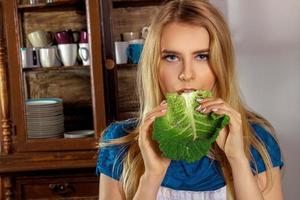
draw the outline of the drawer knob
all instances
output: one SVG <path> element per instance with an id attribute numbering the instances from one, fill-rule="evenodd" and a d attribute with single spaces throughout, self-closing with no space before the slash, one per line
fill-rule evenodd
<path id="1" fill-rule="evenodd" d="M 65 184 L 49 184 L 49 189 L 53 192 L 59 195 L 64 195 L 69 194 L 74 192 L 74 188 L 71 184 L 67 183 L 63 183 Z"/>
<path id="2" fill-rule="evenodd" d="M 110 59 L 106 59 L 105 62 L 105 66 L 107 70 L 111 70 L 114 69 L 115 65 L 115 64 L 114 60 Z"/>

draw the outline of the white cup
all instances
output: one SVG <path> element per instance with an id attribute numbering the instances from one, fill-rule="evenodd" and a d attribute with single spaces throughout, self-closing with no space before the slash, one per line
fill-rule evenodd
<path id="1" fill-rule="evenodd" d="M 129 45 L 129 42 L 125 41 L 116 41 L 115 44 L 115 50 L 116 64 L 126 64 L 128 61 L 127 53 L 127 49 Z"/>
<path id="2" fill-rule="evenodd" d="M 66 66 L 71 66 L 75 65 L 77 56 L 77 44 L 58 44 L 59 53 L 61 60 L 65 67 Z"/>
<path id="3" fill-rule="evenodd" d="M 128 41 L 136 39 L 139 39 L 140 37 L 140 33 L 138 32 L 124 32 L 123 34 L 122 32 L 123 40 L 124 41 Z"/>
<path id="4" fill-rule="evenodd" d="M 90 65 L 90 56 L 89 43 L 79 43 L 79 48 L 78 53 L 83 63 L 83 65 Z"/>
<path id="5" fill-rule="evenodd" d="M 144 38 L 145 40 L 147 36 L 150 28 L 147 26 L 146 26 L 142 28 L 142 32 L 141 32 L 143 40 Z"/>
<path id="6" fill-rule="evenodd" d="M 59 55 L 59 53 L 58 46 L 51 46 L 56 49 L 56 57 L 55 66 L 62 66 L 62 64 L 63 64 Z"/>
<path id="7" fill-rule="evenodd" d="M 38 48 L 22 48 L 20 49 L 21 53 L 21 58 L 22 66 L 23 68 L 27 68 L 40 67 L 39 51 Z"/>
<path id="8" fill-rule="evenodd" d="M 40 62 L 43 67 L 54 67 L 59 66 L 57 60 L 58 55 L 57 54 L 57 48 L 53 47 L 49 47 L 51 48 L 43 48 L 39 49 L 40 57 Z"/>
<path id="9" fill-rule="evenodd" d="M 54 37 L 51 32 L 46 32 L 42 30 L 39 30 L 32 32 L 27 35 L 28 38 L 33 47 L 46 47 L 52 44 L 53 38 Z"/>
<path id="10" fill-rule="evenodd" d="M 144 39 L 133 39 L 135 40 L 131 40 L 130 39 L 129 44 L 144 44 Z"/>

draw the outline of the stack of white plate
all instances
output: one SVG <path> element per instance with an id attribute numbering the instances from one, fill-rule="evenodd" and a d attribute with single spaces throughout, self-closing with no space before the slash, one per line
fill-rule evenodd
<path id="1" fill-rule="evenodd" d="M 26 101 L 26 106 L 27 128 L 27 137 L 32 139 L 35 138 L 58 138 L 63 137 L 64 129 L 63 103 L 62 99 L 56 98 L 42 98 L 38 99 L 31 99 Z"/>
<path id="2" fill-rule="evenodd" d="M 82 138 L 94 136 L 94 130 L 78 130 L 76 131 L 72 131 L 64 133 L 64 138 Z"/>

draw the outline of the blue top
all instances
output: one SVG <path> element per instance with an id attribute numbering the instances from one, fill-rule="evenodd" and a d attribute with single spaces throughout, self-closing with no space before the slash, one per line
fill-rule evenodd
<path id="1" fill-rule="evenodd" d="M 201 159 L 192 163 L 188 163 L 184 161 L 178 161 L 172 160 L 161 185 L 176 190 L 199 191 L 209 191 L 216 190 L 224 186 L 225 186 L 225 181 L 221 170 L 219 161 L 211 159 L 206 156 Z M 126 146 L 118 146 L 109 146 L 100 149 L 97 163 L 96 172 L 98 175 L 102 173 L 119 181 L 122 171 L 122 160 L 126 152 Z M 263 141 L 272 160 L 273 167 L 279 166 L 281 170 L 284 163 L 282 161 L 280 149 L 273 136 L 258 124 L 252 124 L 252 127 L 255 131 L 257 136 Z M 137 125 L 137 119 L 130 119 L 124 121 L 112 123 L 107 129 L 102 138 L 103 142 L 109 141 L 111 139 L 119 138 L 129 133 L 125 131 L 132 129 Z M 256 149 L 251 146 L 251 152 L 256 162 L 259 173 L 265 171 L 266 169 L 261 156 Z M 255 170 L 255 165 L 250 161 L 250 166 Z"/>

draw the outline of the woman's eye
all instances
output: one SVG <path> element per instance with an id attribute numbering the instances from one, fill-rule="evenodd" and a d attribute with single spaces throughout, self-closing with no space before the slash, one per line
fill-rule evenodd
<path id="1" fill-rule="evenodd" d="M 163 58 L 168 61 L 171 62 L 178 61 L 178 57 L 175 55 L 165 55 Z"/>
<path id="2" fill-rule="evenodd" d="M 198 54 L 197 57 L 197 59 L 203 61 L 204 59 L 204 61 L 208 60 L 209 56 L 208 54 Z"/>

